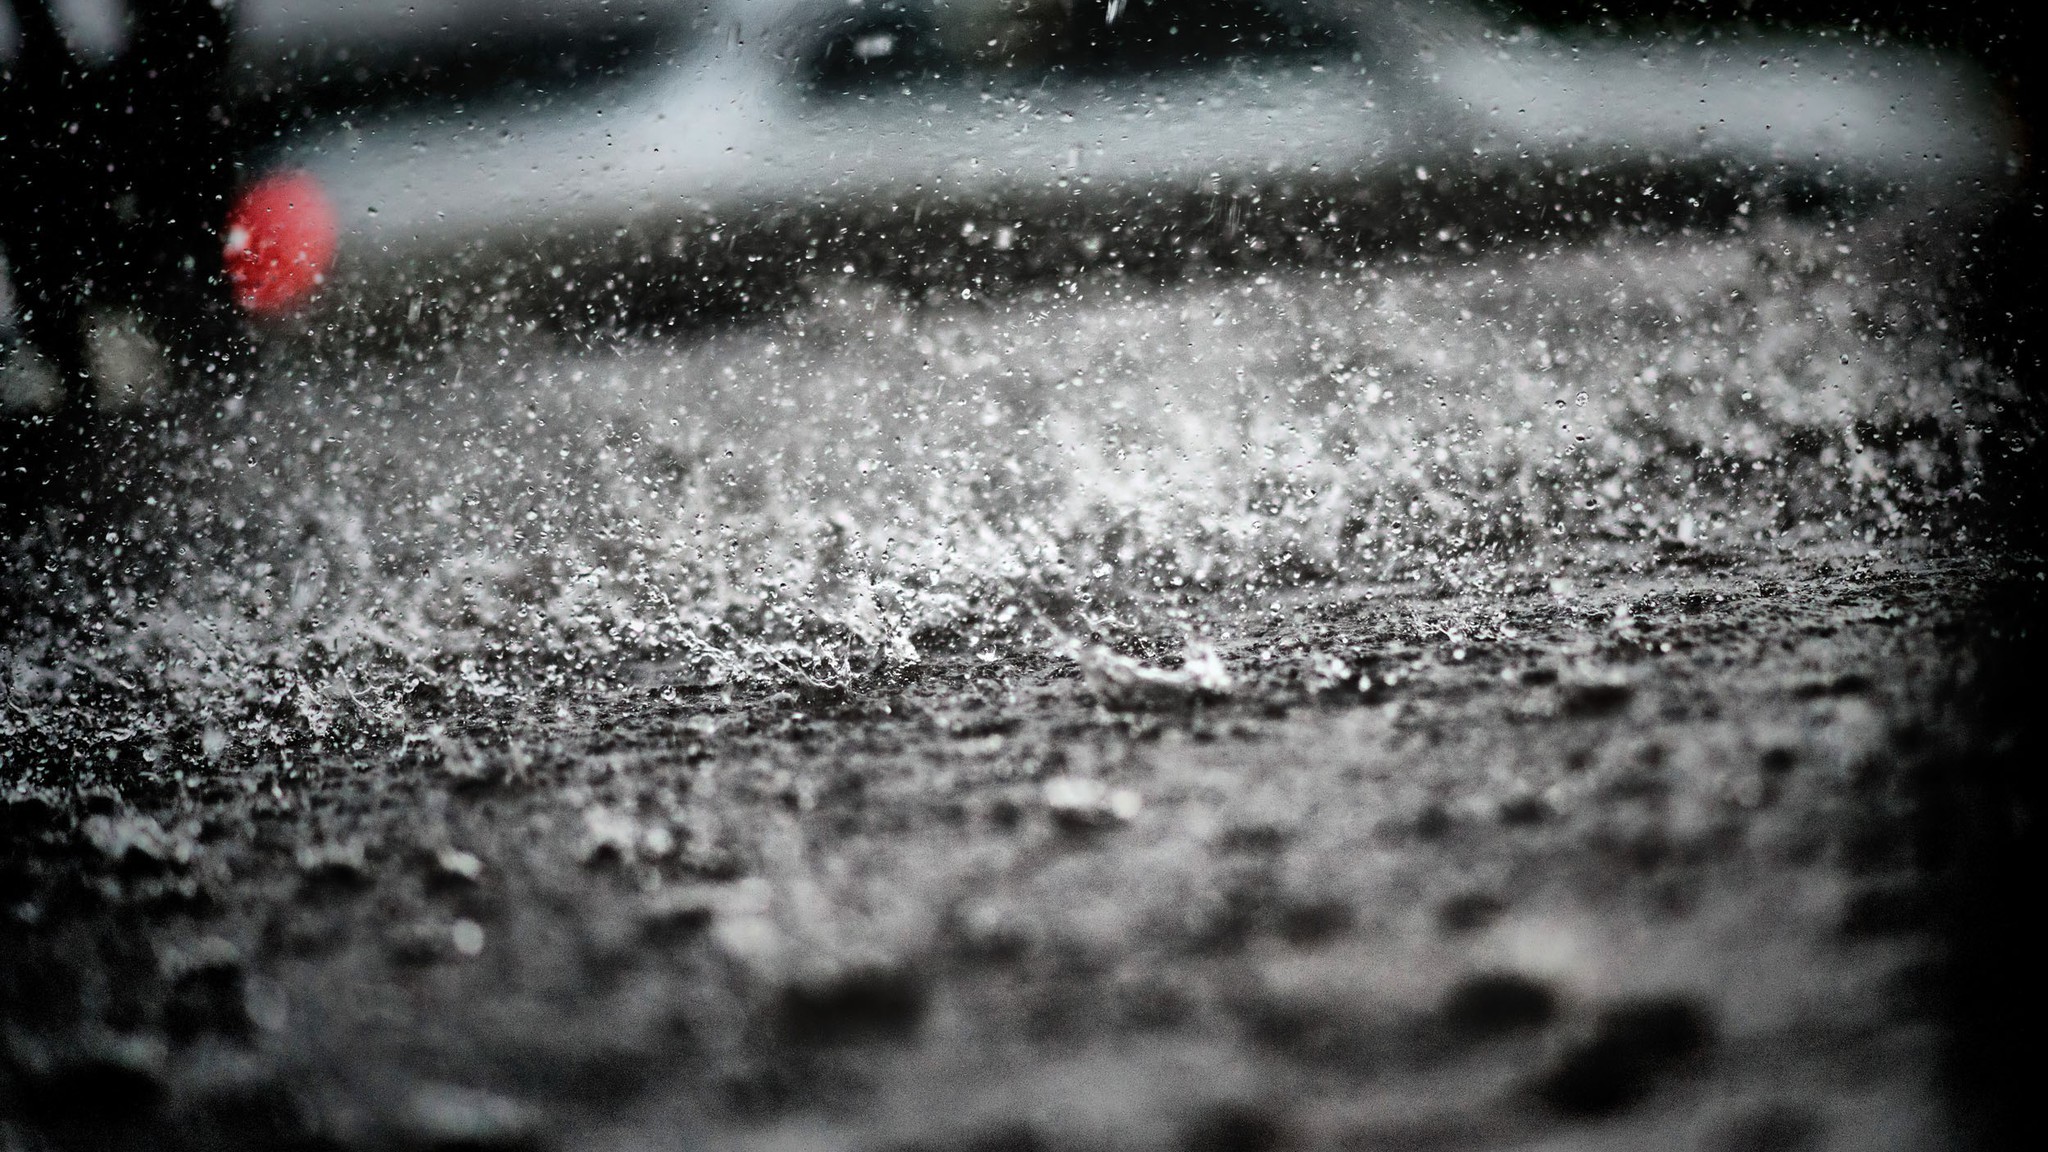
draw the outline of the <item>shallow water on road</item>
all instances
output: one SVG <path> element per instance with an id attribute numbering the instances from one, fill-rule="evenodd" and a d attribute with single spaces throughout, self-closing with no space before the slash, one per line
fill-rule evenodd
<path id="1" fill-rule="evenodd" d="M 1766 223 L 1740 235 L 1698 238 L 1617 235 L 1598 245 L 1153 285 L 1101 277 L 988 299 L 912 300 L 867 282 L 816 282 L 806 302 L 774 318 L 685 340 L 622 339 L 599 346 L 517 326 L 418 353 L 279 353 L 261 386 L 178 436 L 142 436 L 115 465 L 138 502 L 108 523 L 31 534 L 11 544 L 0 735 L 15 780 L 79 761 L 263 765 L 453 730 L 485 735 L 542 727 L 606 693 L 855 689 L 944 653 L 1003 665 L 1099 640 L 1170 664 L 1181 648 L 1300 585 L 1418 584 L 1460 594 L 1567 588 L 1574 568 L 1622 544 L 1678 564 L 1820 540 L 1880 549 L 1899 537 L 1967 539 L 1985 415 L 2005 385 L 1957 352 L 1929 288 L 1879 268 L 1898 253 L 1882 236 Z"/>

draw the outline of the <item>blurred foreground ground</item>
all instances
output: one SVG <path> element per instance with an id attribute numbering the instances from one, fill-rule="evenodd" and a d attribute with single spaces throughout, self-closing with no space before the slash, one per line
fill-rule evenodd
<path id="1" fill-rule="evenodd" d="M 22 528 L 5 567 L 0 1140 L 15 1146 L 938 1149 L 1447 1147 L 1946 1148 L 1985 1134 L 1991 1081 L 1968 1061 L 2003 969 L 1981 955 L 1990 871 L 2012 816 L 1997 773 L 2031 760 L 2008 659 L 2041 595 L 2042 571 L 1984 511 L 2028 444 L 2009 381 L 1962 350 L 1905 226 L 1759 222 L 1725 236 L 1616 234 L 1599 243 L 1159 286 L 1103 278 L 963 301 L 826 281 L 783 317 L 690 339 L 586 345 L 520 325 L 424 347 L 279 349 L 257 390 L 176 427 L 139 419 L 93 512 Z"/>

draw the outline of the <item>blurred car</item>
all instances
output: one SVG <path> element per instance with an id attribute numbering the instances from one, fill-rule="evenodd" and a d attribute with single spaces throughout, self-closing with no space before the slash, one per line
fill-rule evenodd
<path id="1" fill-rule="evenodd" d="M 1200 262 L 1259 262 L 1562 234 L 1629 221 L 1661 226 L 1724 221 L 1773 205 L 1846 215 L 1904 203 L 1962 222 L 1994 201 L 2021 170 L 2020 129 L 1976 66 L 1957 56 L 1838 34 L 1726 34 L 1697 43 L 1555 38 L 1457 0 L 816 0 L 487 3 L 482 0 L 241 0 L 233 45 L 233 112 L 249 187 L 274 187 L 265 172 L 307 172 L 333 214 L 309 328 L 353 312 L 399 328 L 430 313 L 457 320 L 519 310 L 578 324 L 748 308 L 811 276 L 856 274 L 959 286 L 1101 265 L 1163 276 Z M 119 27 L 86 19 L 73 43 L 86 53 L 116 50 Z M 249 260 L 248 236 L 230 234 L 231 262 Z"/>
<path id="2" fill-rule="evenodd" d="M 744 308 L 807 276 L 861 274 L 960 284 L 1098 265 L 1170 274 L 1192 260 L 1255 261 L 1547 235 L 1629 221 L 1660 226 L 1731 220 L 1770 206 L 1843 215 L 1910 203 L 1936 228 L 1988 206 L 2020 173 L 2020 130 L 1972 63 L 1935 51 L 1843 35 L 1729 34 L 1693 43 L 1561 39 L 1500 23 L 1489 10 L 1429 0 L 718 0 L 696 17 L 671 21 L 669 50 L 544 106 L 516 98 L 307 128 L 281 144 L 268 163 L 308 171 L 333 200 L 340 234 L 322 308 L 475 317 L 524 308 L 606 323 L 626 310 L 673 316 L 701 307 Z"/>

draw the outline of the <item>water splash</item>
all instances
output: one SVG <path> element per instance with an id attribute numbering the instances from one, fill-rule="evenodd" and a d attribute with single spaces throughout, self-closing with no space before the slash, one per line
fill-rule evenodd
<path id="1" fill-rule="evenodd" d="M 1884 238 L 1786 223 L 1713 239 L 1616 235 L 1597 245 L 1454 260 L 1307 269 L 1162 287 L 1103 276 L 990 298 L 918 299 L 866 282 L 821 280 L 785 315 L 684 342 L 626 338 L 598 347 L 517 325 L 426 350 L 281 355 L 264 385 L 201 427 L 145 439 L 118 468 L 140 503 L 89 539 L 52 531 L 13 544 L 0 733 L 11 778 L 94 765 L 289 766 L 298 758 L 541 728 L 598 699 L 789 689 L 836 698 L 946 660 L 1068 659 L 1076 637 L 1172 650 L 1301 587 L 1406 586 L 1498 594 L 1601 556 L 1754 555 L 1795 537 L 1867 544 L 1965 533 L 1986 411 L 2007 385 L 1958 354 L 1927 291 L 1876 274 L 1898 250 Z"/>

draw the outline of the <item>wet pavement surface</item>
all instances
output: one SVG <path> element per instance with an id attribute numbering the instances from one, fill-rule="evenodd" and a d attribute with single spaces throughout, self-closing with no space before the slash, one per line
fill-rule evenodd
<path id="1" fill-rule="evenodd" d="M 1900 227 L 1759 221 L 1730 235 L 1615 235 L 1595 244 L 1150 284 L 1101 277 L 960 300 L 825 280 L 786 313 L 685 339 L 568 335 L 517 323 L 455 343 L 279 344 L 246 396 L 117 438 L 102 505 L 17 528 L 5 565 L 0 1140 L 8 1146 L 945 1149 L 1450 1147 L 1939 1148 L 1968 1144 L 1981 1117 L 1957 1082 L 1957 974 L 1967 968 L 1984 829 L 2004 818 L 1983 767 L 2028 759 L 1990 657 L 2039 608 L 2041 564 L 2000 541 L 1983 507 L 2026 438 L 2004 414 L 2014 386 L 1962 350 Z"/>

